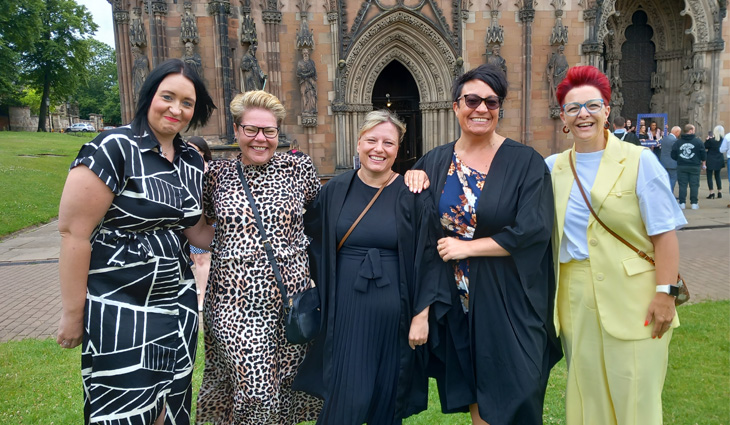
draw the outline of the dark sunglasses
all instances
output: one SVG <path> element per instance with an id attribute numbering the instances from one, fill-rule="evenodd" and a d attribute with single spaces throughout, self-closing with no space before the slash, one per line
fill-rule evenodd
<path id="1" fill-rule="evenodd" d="M 466 94 L 461 96 L 456 99 L 457 103 L 462 97 L 466 106 L 471 109 L 475 109 L 479 107 L 483 101 L 489 110 L 494 110 L 499 109 L 502 103 L 503 98 L 496 96 L 490 96 L 486 98 L 483 98 L 475 94 Z"/>

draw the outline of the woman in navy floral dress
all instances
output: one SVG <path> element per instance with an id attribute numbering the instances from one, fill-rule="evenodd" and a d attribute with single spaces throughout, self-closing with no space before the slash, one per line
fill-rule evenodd
<path id="1" fill-rule="evenodd" d="M 502 70 L 491 65 L 483 65 L 457 78 L 452 91 L 453 108 L 461 128 L 461 136 L 454 142 L 434 148 L 413 167 L 427 173 L 438 221 L 433 233 L 438 234 L 437 251 L 443 262 L 433 264 L 431 275 L 452 294 L 450 308 L 438 303 L 432 307 L 434 325 L 429 337 L 431 373 L 437 378 L 443 411 L 448 412 L 470 410 L 473 424 L 542 424 L 542 406 L 550 368 L 559 358 L 559 346 L 551 329 L 554 286 L 550 265 L 550 234 L 553 222 L 552 192 L 549 173 L 540 155 L 531 148 L 496 133 L 500 107 L 507 93 L 507 81 Z"/>

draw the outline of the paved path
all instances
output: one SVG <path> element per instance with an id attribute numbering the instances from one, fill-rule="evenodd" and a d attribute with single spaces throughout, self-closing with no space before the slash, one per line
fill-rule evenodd
<path id="1" fill-rule="evenodd" d="M 58 275 L 58 263 L 60 239 L 55 222 L 17 234 L 0 241 L 0 342 L 30 338 L 46 338 L 55 335 L 61 309 Z M 701 190 L 701 209 L 684 211 L 690 225 L 678 232 L 681 252 L 680 270 L 687 278 L 692 294 L 692 301 L 730 299 L 730 210 L 727 199 L 713 200 L 704 200 L 705 193 Z"/>

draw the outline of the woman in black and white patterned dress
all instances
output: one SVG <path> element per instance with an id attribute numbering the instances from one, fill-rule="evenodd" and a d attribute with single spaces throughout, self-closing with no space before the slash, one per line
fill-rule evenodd
<path id="1" fill-rule="evenodd" d="M 199 246 L 208 246 L 212 238 L 212 230 L 201 218 L 203 159 L 178 136 L 180 131 L 205 125 L 215 107 L 204 85 L 195 72 L 180 60 L 174 59 L 163 63 L 150 73 L 141 89 L 134 119 L 130 125 L 102 134 L 82 147 L 69 172 L 59 207 L 59 230 L 62 237 L 59 269 L 63 309 L 57 340 L 62 348 L 72 348 L 82 344 L 82 370 L 85 423 L 119 424 L 189 424 L 192 390 L 191 381 L 196 348 L 198 321 L 195 284 L 187 259 L 187 240 Z"/>

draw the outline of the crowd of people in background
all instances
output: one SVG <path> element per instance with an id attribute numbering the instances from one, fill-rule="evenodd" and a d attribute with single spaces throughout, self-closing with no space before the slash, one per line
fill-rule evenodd
<path id="1" fill-rule="evenodd" d="M 196 423 L 262 425 L 317 421 L 318 425 L 402 424 L 403 419 L 428 408 L 428 376 L 436 379 L 443 413 L 469 412 L 473 424 L 541 424 L 550 370 L 564 355 L 567 363 L 566 424 L 662 424 L 662 394 L 673 330 L 679 325 L 675 304 L 679 251 L 676 230 L 687 224 L 682 209 L 699 209 L 700 170 L 706 169 L 709 199 L 722 199 L 721 169 L 730 165 L 730 135 L 717 125 L 702 142 L 691 123 L 664 132 L 657 121 L 635 123 L 618 115 L 609 123 L 611 90 L 608 78 L 594 66 L 572 66 L 555 91 L 570 149 L 544 159 L 532 148 L 509 138 L 500 126 L 500 109 L 508 94 L 507 78 L 501 67 L 486 63 L 456 78 L 450 100 L 461 131 L 459 137 L 427 152 L 404 177 L 391 171 L 407 128 L 391 110 L 367 113 L 355 142 L 361 168 L 340 174 L 322 186 L 311 157 L 297 150 L 277 151 L 285 109 L 278 97 L 258 89 L 236 95 L 229 106 L 240 151 L 234 159 L 214 159 L 204 138 L 195 136 L 184 141 L 179 133 L 205 125 L 215 107 L 201 79 L 189 64 L 173 58 L 156 67 L 142 84 L 132 123 L 103 133 L 82 147 L 70 170 L 58 213 L 62 244 L 60 267 L 63 311 L 56 342 L 64 349 L 81 345 L 85 423 L 190 424 L 192 385 L 200 313 L 204 331 L 205 367 L 197 400 Z M 320 297 L 321 331 L 310 344 L 291 344 L 286 337 L 282 292 L 298 295 L 313 281 Z M 655 266 L 636 255 L 607 229 L 616 232 L 654 258 Z"/>

